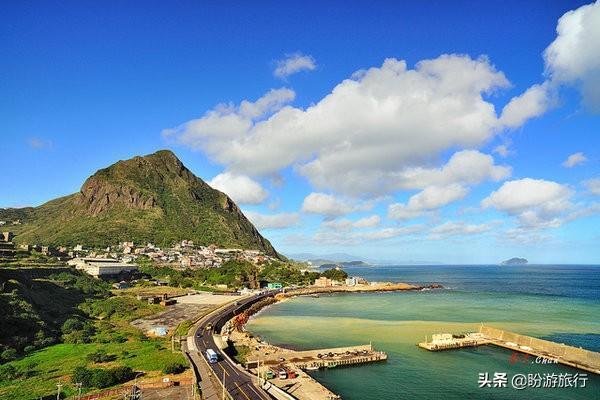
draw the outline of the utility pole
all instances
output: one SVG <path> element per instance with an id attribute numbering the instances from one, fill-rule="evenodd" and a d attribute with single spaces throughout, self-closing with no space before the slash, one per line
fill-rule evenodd
<path id="1" fill-rule="evenodd" d="M 225 395 L 226 391 L 225 384 L 225 370 L 223 370 L 223 382 L 222 380 L 223 385 L 222 396 L 222 400 L 225 400 Z"/>
<path id="2" fill-rule="evenodd" d="M 80 400 L 81 399 L 82 383 L 80 382 L 76 383 L 75 384 L 76 388 L 78 389 L 78 393 L 77 400 Z"/>
<path id="3" fill-rule="evenodd" d="M 60 400 L 61 391 L 61 387 L 64 385 L 61 383 L 57 383 L 57 395 L 56 399 L 59 400 Z"/>
<path id="4" fill-rule="evenodd" d="M 260 378 L 260 359 L 258 359 L 257 364 L 257 373 L 258 383 L 259 387 L 261 385 Z"/>

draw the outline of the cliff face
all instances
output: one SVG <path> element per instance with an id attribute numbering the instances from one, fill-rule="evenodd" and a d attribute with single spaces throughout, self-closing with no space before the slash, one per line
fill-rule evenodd
<path id="1" fill-rule="evenodd" d="M 127 207 L 131 208 L 144 209 L 144 210 L 153 208 L 157 206 L 156 199 L 151 196 L 146 197 L 132 187 L 122 186 L 115 186 L 104 182 L 91 176 L 85 183 L 81 189 L 80 195 L 75 199 L 76 203 L 84 207 L 90 215 L 98 215 L 107 210 L 115 204 L 120 203 Z"/>
<path id="2" fill-rule="evenodd" d="M 78 243 L 102 246 L 114 245 L 120 241 L 151 242 L 164 246 L 183 239 L 192 240 L 198 244 L 257 249 L 271 255 L 278 255 L 271 244 L 263 237 L 243 214 L 239 208 L 227 195 L 212 188 L 186 168 L 172 152 L 163 150 L 150 155 L 117 162 L 109 167 L 98 171 L 84 182 L 79 193 L 53 200 L 41 206 L 28 210 L 26 220 L 15 230 L 17 242 L 57 244 L 74 244 Z M 0 210 L 0 218 L 4 210 Z"/>

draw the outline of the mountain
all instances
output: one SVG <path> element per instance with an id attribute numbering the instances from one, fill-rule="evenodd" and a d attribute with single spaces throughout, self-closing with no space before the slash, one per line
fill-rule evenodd
<path id="1" fill-rule="evenodd" d="M 314 265 L 351 263 L 361 261 L 369 266 L 384 265 L 388 266 L 393 265 L 442 265 L 443 263 L 437 261 L 425 260 L 380 259 L 361 257 L 344 253 L 317 254 L 309 253 L 296 253 L 294 254 L 287 254 L 286 257 L 299 261 L 309 261 Z"/>
<path id="2" fill-rule="evenodd" d="M 325 263 L 333 263 L 348 262 L 362 259 L 360 257 L 342 253 L 319 254 L 319 255 L 311 253 L 298 253 L 296 254 L 291 254 L 287 257 L 300 261 L 310 261 L 314 264 Z"/>
<path id="3" fill-rule="evenodd" d="M 269 241 L 262 236 L 231 199 L 223 193 L 212 188 L 183 165 L 171 151 L 162 150 L 153 154 L 120 161 L 106 168 L 99 170 L 85 181 L 80 192 L 52 200 L 38 207 L 30 207 L 19 209 L 0 209 L 0 220 L 11 221 L 18 217 L 23 224 L 10 226 L 18 243 L 32 243 L 56 245 L 72 245 L 79 244 L 102 247 L 117 244 L 122 241 L 149 242 L 162 246 L 167 246 L 184 239 L 193 240 L 196 244 L 205 245 L 214 244 L 221 247 L 237 247 L 260 250 L 270 255 L 279 256 Z"/>
<path id="4" fill-rule="evenodd" d="M 516 258 L 516 257 L 504 261 L 500 264 L 503 265 L 524 265 L 528 263 L 528 260 L 524 258 Z"/>

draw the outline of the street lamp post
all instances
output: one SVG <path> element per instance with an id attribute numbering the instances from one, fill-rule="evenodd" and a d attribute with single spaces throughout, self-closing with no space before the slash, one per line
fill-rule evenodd
<path id="1" fill-rule="evenodd" d="M 132 398 L 135 396 L 137 387 L 137 378 L 142 375 L 144 374 L 144 372 L 140 372 L 136 374 L 134 378 L 134 384 L 132 388 L 132 394 L 131 392 Z M 139 399 L 141 399 L 141 389 L 140 391 L 140 395 Z"/>
<path id="2" fill-rule="evenodd" d="M 63 385 L 62 383 L 57 383 L 57 395 L 56 399 L 59 400 L 60 400 L 61 390 L 61 389 Z"/>

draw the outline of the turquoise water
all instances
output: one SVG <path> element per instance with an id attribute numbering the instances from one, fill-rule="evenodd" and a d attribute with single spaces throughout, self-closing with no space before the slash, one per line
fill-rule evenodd
<path id="1" fill-rule="evenodd" d="M 433 333 L 476 331 L 481 322 L 507 330 L 600 351 L 600 266 L 537 266 L 515 267 L 480 266 L 430 266 L 408 267 L 401 266 L 380 268 L 348 268 L 348 273 L 379 281 L 439 282 L 450 289 L 415 292 L 340 294 L 315 298 L 299 297 L 277 304 L 261 312 L 249 322 L 247 329 L 273 343 L 301 349 L 373 343 L 376 348 L 388 352 L 388 362 L 315 372 L 313 376 L 345 399 L 521 399 L 600 399 L 600 377 L 588 373 L 586 388 L 530 388 L 518 390 L 510 388 L 510 379 L 514 374 L 581 373 L 577 370 L 561 365 L 536 365 L 533 360 L 515 359 L 510 351 L 490 346 L 433 353 L 418 348 L 415 344 Z M 478 374 L 487 372 L 491 377 L 496 372 L 508 373 L 509 382 L 506 388 L 478 388 Z"/>

